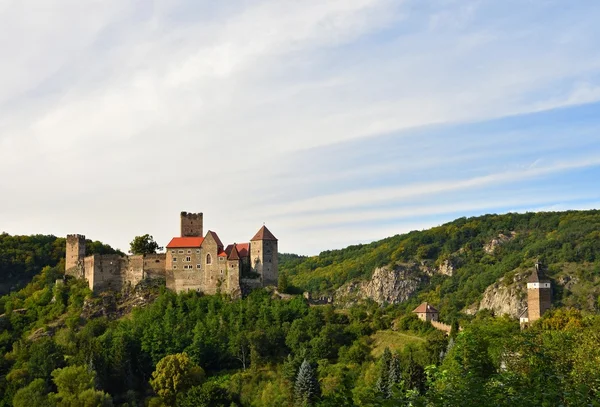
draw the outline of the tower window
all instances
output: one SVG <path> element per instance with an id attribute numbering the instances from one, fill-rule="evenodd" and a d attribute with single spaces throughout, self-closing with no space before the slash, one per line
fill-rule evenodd
<path id="1" fill-rule="evenodd" d="M 212 264 L 212 258 L 210 254 L 207 254 L 206 261 L 206 263 L 207 265 Z"/>
<path id="2" fill-rule="evenodd" d="M 189 256 L 185 258 L 186 263 L 187 262 L 191 262 L 191 257 Z"/>

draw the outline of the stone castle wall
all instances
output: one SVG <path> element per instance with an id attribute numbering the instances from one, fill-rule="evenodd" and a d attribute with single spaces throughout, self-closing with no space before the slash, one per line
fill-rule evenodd
<path id="1" fill-rule="evenodd" d="M 216 234 L 210 232 L 206 236 L 199 248 L 173 248 L 162 254 L 123 256 L 117 254 L 85 256 L 86 250 L 85 235 L 68 235 L 66 246 L 66 274 L 74 277 L 86 279 L 91 290 L 96 292 L 109 290 L 118 291 L 129 286 L 133 287 L 146 279 L 164 279 L 168 289 L 178 292 L 187 291 L 198 291 L 206 294 L 227 293 L 235 297 L 252 289 L 277 284 L 277 241 L 255 241 L 250 244 L 251 257 L 244 257 L 239 260 L 228 260 L 223 251 L 222 243 L 217 241 Z M 193 213 L 181 212 L 181 237 L 201 237 L 203 232 L 203 213 Z M 242 279 L 242 273 L 253 271 L 259 274 L 259 278 Z"/>

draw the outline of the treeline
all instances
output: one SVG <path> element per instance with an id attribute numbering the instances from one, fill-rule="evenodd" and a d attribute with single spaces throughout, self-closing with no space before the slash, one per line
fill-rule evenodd
<path id="1" fill-rule="evenodd" d="M 322 252 L 319 256 L 309 257 L 301 262 L 283 264 L 280 271 L 286 274 L 290 286 L 314 292 L 332 291 L 353 278 L 369 278 L 375 268 L 400 262 L 424 262 L 434 268 L 448 259 L 456 267 L 453 277 L 436 276 L 419 292 L 421 296 L 434 295 L 427 298 L 440 306 L 442 314 L 448 319 L 454 319 L 462 308 L 476 301 L 486 288 L 500 277 L 513 270 L 530 268 L 538 260 L 547 265 L 550 276 L 560 271 L 564 263 L 596 263 L 590 268 L 596 271 L 586 277 L 592 281 L 600 272 L 600 210 L 584 211 L 548 212 L 517 214 L 491 215 L 469 218 L 461 218 L 447 224 L 427 230 L 398 235 L 369 244 L 351 246 L 346 249 Z M 497 246 L 493 253 L 485 252 L 484 247 L 502 234 L 511 238 Z"/>

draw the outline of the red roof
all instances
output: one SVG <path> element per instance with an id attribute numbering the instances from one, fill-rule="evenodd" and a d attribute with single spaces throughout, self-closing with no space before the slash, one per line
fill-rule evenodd
<path id="1" fill-rule="evenodd" d="M 413 310 L 413 313 L 438 313 L 439 311 L 432 306 L 426 302 L 423 303 Z"/>
<path id="2" fill-rule="evenodd" d="M 167 248 L 195 248 L 200 247 L 204 239 L 205 238 L 199 237 L 174 237 L 167 246 Z"/>
<path id="3" fill-rule="evenodd" d="M 227 249 L 225 250 L 228 255 L 228 260 L 239 260 L 239 254 L 236 247 L 236 244 L 232 245 L 229 245 Z"/>
<path id="4" fill-rule="evenodd" d="M 227 253 L 223 250 L 221 250 L 220 252 L 219 250 L 218 257 L 227 257 Z"/>
<path id="5" fill-rule="evenodd" d="M 264 240 L 270 240 L 277 241 L 278 239 L 263 225 L 261 228 L 251 240 L 251 241 Z"/>
<path id="6" fill-rule="evenodd" d="M 247 257 L 249 256 L 250 247 L 250 243 L 246 243 L 238 244 L 236 242 L 235 247 L 236 249 L 240 258 Z M 230 244 L 225 248 L 225 252 L 229 255 L 230 255 L 234 245 Z"/>

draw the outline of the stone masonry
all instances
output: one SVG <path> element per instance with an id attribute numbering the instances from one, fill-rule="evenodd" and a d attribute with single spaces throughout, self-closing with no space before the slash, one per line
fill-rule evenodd
<path id="1" fill-rule="evenodd" d="M 264 226 L 259 230 L 249 243 L 234 243 L 225 247 L 216 233 L 209 230 L 203 238 L 203 214 L 182 212 L 180 216 L 181 228 L 181 236 L 173 238 L 166 248 L 166 253 L 157 254 L 124 256 L 116 255 L 96 255 L 86 256 L 86 241 L 83 235 L 67 235 L 66 252 L 66 274 L 86 280 L 93 291 L 121 290 L 127 287 L 133 287 L 143 280 L 152 279 L 164 279 L 168 288 L 177 292 L 193 290 L 207 294 L 224 293 L 239 297 L 244 290 L 278 284 L 277 238 Z"/>

